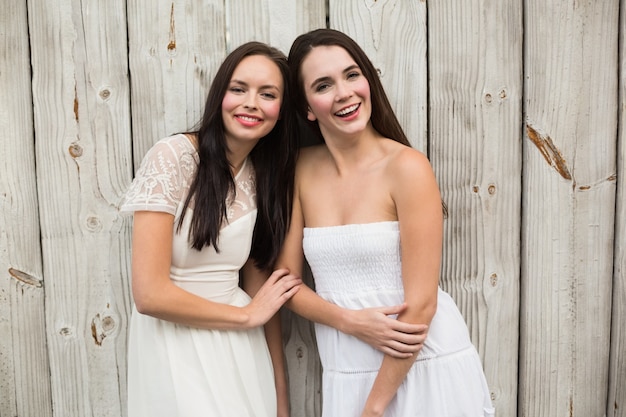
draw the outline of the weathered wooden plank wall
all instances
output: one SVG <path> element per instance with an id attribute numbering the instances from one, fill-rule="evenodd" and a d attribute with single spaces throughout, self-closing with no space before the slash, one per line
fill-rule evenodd
<path id="1" fill-rule="evenodd" d="M 470 1 L 336 0 L 180 0 L 151 2 L 144 0 L 34 0 L 8 2 L 0 13 L 0 130 L 3 140 L 0 181 L 0 367 L 0 417 L 51 416 L 55 417 L 125 416 L 126 333 L 131 300 L 129 289 L 130 224 L 115 209 L 146 149 L 163 136 L 192 127 L 200 117 L 209 84 L 224 55 L 242 42 L 253 39 L 269 42 L 286 52 L 298 33 L 328 25 L 354 36 L 372 59 L 414 146 L 430 155 L 450 214 L 446 222 L 442 286 L 453 295 L 467 320 L 473 340 L 481 355 L 499 417 L 571 416 L 626 417 L 626 309 L 624 185 L 615 179 L 625 170 L 624 132 L 616 127 L 624 122 L 624 20 L 617 22 L 626 0 L 585 1 L 531 0 Z M 311 324 L 285 310 L 284 323 L 293 417 L 320 416 L 320 368 Z"/>
<path id="2" fill-rule="evenodd" d="M 620 0 L 620 6 L 618 66 L 619 70 L 619 95 L 617 103 L 619 128 L 617 139 L 618 144 L 617 167 L 617 187 L 614 247 L 612 315 L 608 393 L 606 412 L 606 417 L 626 417 L 626 403 L 624 399 L 626 391 L 626 253 L 626 182 L 620 180 L 626 173 L 626 70 L 626 20 L 626 16 L 623 11 L 626 10 L 626 0 Z"/>
<path id="3" fill-rule="evenodd" d="M 46 349 L 46 336 L 39 214 L 35 168 L 33 113 L 31 89 L 27 10 L 25 2 L 4 2 L 0 18 L 0 132 L 2 147 L 0 153 L 0 389 L 0 416 L 36 416 L 48 417 L 52 415 L 48 355 Z"/>
<path id="4" fill-rule="evenodd" d="M 143 0 L 128 1 L 128 23 L 129 65 L 131 73 L 132 93 L 131 97 L 133 158 L 135 170 L 145 153 L 157 140 L 170 134 L 188 129 L 200 119 L 204 102 L 211 78 L 215 73 L 225 53 L 225 14 L 223 1 L 193 1 L 155 2 Z"/>
<path id="5" fill-rule="evenodd" d="M 626 417 L 626 406 L 624 398 L 626 391 L 626 324 L 626 203 L 626 183 L 621 179 L 626 172 L 626 70 L 626 17 L 623 12 L 626 6 L 626 1 L 621 0 L 620 5 L 618 69 L 619 67 L 619 96 L 617 105 L 619 130 L 618 131 L 617 184 L 615 240 L 613 276 L 612 320 L 609 371 L 608 397 L 606 411 L 607 417 Z"/>
<path id="6" fill-rule="evenodd" d="M 517 371 L 519 302 L 521 173 L 522 32 L 522 3 L 516 0 L 459 2 L 452 0 L 432 2 L 429 7 L 429 127 L 430 157 L 441 185 L 443 197 L 449 208 L 449 216 L 445 223 L 445 245 L 441 284 L 455 299 L 468 323 L 473 341 L 480 353 L 498 415 L 514 417 L 517 405 Z"/>
<path id="7" fill-rule="evenodd" d="M 377 69 L 390 100 L 413 146 L 425 152 L 427 151 L 427 68 L 426 49 L 427 39 L 426 16 L 426 3 L 422 1 L 413 1 L 409 2 L 400 0 L 374 1 L 352 0 L 329 0 L 329 27 L 343 31 L 358 41 Z"/>
<path id="8" fill-rule="evenodd" d="M 559 1 L 527 0 L 526 4 L 525 81 L 524 99 L 525 105 L 522 259 L 522 273 L 519 412 L 522 416 L 602 416 L 606 411 L 609 363 L 616 181 L 617 75 L 619 1 Z"/>
<path id="9" fill-rule="evenodd" d="M 129 284 L 128 280 L 129 222 L 118 215 L 117 204 L 132 175 L 128 61 L 125 0 L 115 0 L 106 2 L 70 0 L 48 1 L 28 0 L 29 32 L 30 36 L 36 160 L 44 278 L 47 352 L 49 356 L 53 415 L 60 416 L 122 415 L 125 401 L 125 372 L 126 324 L 130 310 Z"/>

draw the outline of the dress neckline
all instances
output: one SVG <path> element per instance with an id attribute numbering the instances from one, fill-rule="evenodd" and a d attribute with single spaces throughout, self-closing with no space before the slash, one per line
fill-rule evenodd
<path id="1" fill-rule="evenodd" d="M 196 155 L 200 155 L 197 148 L 197 144 L 188 134 L 184 133 L 180 133 L 176 135 L 180 135 L 184 137 L 186 142 L 193 150 Z M 241 174 L 245 169 L 248 163 L 249 157 L 250 156 L 247 156 L 242 163 L 237 172 L 233 177 L 234 180 L 237 181 Z"/>
<path id="2" fill-rule="evenodd" d="M 392 226 L 395 225 L 397 226 L 399 222 L 396 220 L 386 220 L 384 221 L 378 221 L 363 223 L 354 223 L 339 225 L 324 226 L 312 227 L 304 227 L 304 230 L 319 230 L 344 229 L 360 228 L 382 226 L 388 225 Z"/>

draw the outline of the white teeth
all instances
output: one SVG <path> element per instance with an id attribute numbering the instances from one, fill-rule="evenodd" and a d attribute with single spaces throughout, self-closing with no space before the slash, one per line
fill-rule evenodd
<path id="1" fill-rule="evenodd" d="M 359 104 L 355 104 L 336 113 L 338 116 L 342 116 L 350 113 L 356 110 L 359 106 Z"/>
<path id="2" fill-rule="evenodd" d="M 259 120 L 258 118 L 243 116 L 238 116 L 240 119 L 251 122 L 254 122 Z"/>

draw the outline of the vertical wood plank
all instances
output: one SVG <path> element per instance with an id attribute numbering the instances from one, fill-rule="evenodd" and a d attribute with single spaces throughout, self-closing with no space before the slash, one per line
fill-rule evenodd
<path id="1" fill-rule="evenodd" d="M 44 305 L 44 291 L 36 188 L 33 116 L 30 76 L 30 56 L 26 2 L 6 2 L 0 16 L 0 34 L 2 57 L 0 64 L 0 125 L 2 148 L 0 155 L 0 164 L 3 168 L 0 178 L 0 395 L 0 416 L 52 416 L 52 405 L 48 356 L 46 345 Z"/>
<path id="2" fill-rule="evenodd" d="M 519 414 L 525 416 L 601 416 L 605 414 L 608 381 L 616 171 L 617 87 L 617 53 L 619 1 L 560 1 L 526 0 L 525 101 L 523 213 L 521 328 Z"/>
<path id="3" fill-rule="evenodd" d="M 35 142 L 45 289 L 46 323 L 54 415 L 61 417 L 124 416 L 126 330 L 130 304 L 125 256 L 129 251 L 128 222 L 118 216 L 116 206 L 130 179 L 130 123 L 125 1 L 63 0 L 56 2 L 34 0 L 28 2 L 32 57 Z"/>
<path id="4" fill-rule="evenodd" d="M 426 22 L 426 3 L 422 1 L 382 0 L 329 0 L 329 26 L 350 35 L 364 50 L 377 69 L 392 106 L 412 145 L 423 152 L 427 152 L 427 71 L 426 48 L 427 39 Z"/>
<path id="5" fill-rule="evenodd" d="M 442 265 L 441 285 L 456 301 L 468 324 L 472 340 L 480 352 L 497 416 L 515 416 L 517 403 L 517 372 L 520 247 L 521 151 L 520 119 L 522 98 L 522 11 L 520 2 L 513 0 L 499 1 L 472 1 L 466 2 L 444 1 L 429 3 L 429 136 L 430 154 L 449 214 L 444 223 L 444 255 Z"/>
<path id="6" fill-rule="evenodd" d="M 224 1 L 212 0 L 173 0 L 168 2 L 145 0 L 128 0 L 129 65 L 131 74 L 132 94 L 131 98 L 134 166 L 137 170 L 145 153 L 157 140 L 172 134 L 192 129 L 201 118 L 210 84 L 225 55 L 226 45 Z"/>
<path id="7" fill-rule="evenodd" d="M 606 411 L 606 417 L 626 417 L 626 271 L 626 146 L 626 17 L 623 13 L 626 9 L 626 1 L 620 0 L 619 41 L 619 86 L 618 121 L 620 126 L 618 134 L 617 175 L 617 188 L 614 249 L 614 263 L 613 272 L 610 359 L 609 365 L 608 397 Z"/>

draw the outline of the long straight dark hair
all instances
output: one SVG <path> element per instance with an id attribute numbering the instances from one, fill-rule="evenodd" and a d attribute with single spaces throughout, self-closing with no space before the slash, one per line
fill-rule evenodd
<path id="1" fill-rule="evenodd" d="M 302 62 L 315 46 L 337 46 L 346 50 L 360 68 L 368 82 L 370 86 L 372 107 L 371 116 L 371 123 L 375 130 L 382 135 L 408 146 L 411 146 L 409 141 L 396 116 L 386 94 L 375 67 L 360 46 L 347 35 L 339 31 L 331 29 L 317 29 L 296 37 L 291 47 L 288 58 L 289 66 L 291 73 L 291 88 L 294 104 L 299 116 L 306 120 L 308 106 L 306 98 L 302 76 Z M 323 140 L 317 121 L 308 121 L 308 124 L 322 142 Z"/>
<path id="2" fill-rule="evenodd" d="M 211 245 L 219 252 L 219 233 L 222 223 L 226 219 L 228 194 L 235 191 L 235 185 L 227 157 L 229 151 L 226 141 L 221 105 L 234 71 L 241 61 L 248 56 L 262 55 L 274 62 L 281 72 L 284 88 L 279 120 L 274 128 L 256 144 L 249 156 L 255 170 L 257 214 L 250 255 L 260 269 L 267 270 L 272 268 L 277 258 L 289 224 L 293 194 L 293 185 L 297 152 L 296 123 L 289 90 L 289 70 L 285 55 L 279 50 L 261 42 L 248 42 L 235 49 L 227 56 L 218 70 L 209 91 L 199 129 L 191 133 L 197 134 L 198 142 L 199 165 L 177 226 L 179 231 L 185 214 L 192 201 L 194 207 L 189 234 L 189 240 L 192 247 L 198 250 Z"/>
<path id="3" fill-rule="evenodd" d="M 395 114 L 386 94 L 375 67 L 360 46 L 351 38 L 342 32 L 331 29 L 316 29 L 297 37 L 293 43 L 289 52 L 288 61 L 291 74 L 290 85 L 293 96 L 293 101 L 300 119 L 306 121 L 308 125 L 314 132 L 320 143 L 324 140 L 317 121 L 309 121 L 307 117 L 308 105 L 306 98 L 302 76 L 302 62 L 315 46 L 337 46 L 343 48 L 355 61 L 360 68 L 370 85 L 372 108 L 370 120 L 374 129 L 382 135 L 410 147 L 412 147 L 402 127 Z M 446 204 L 442 199 L 442 209 L 444 218 L 448 218 L 448 209 Z"/>

